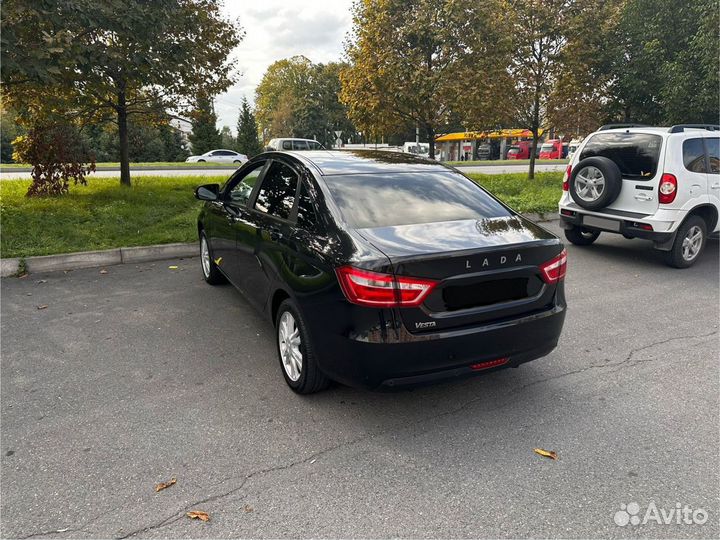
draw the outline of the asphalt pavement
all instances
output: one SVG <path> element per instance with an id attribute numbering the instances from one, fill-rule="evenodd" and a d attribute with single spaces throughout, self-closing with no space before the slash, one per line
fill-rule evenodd
<path id="1" fill-rule="evenodd" d="M 716 538 L 720 536 L 719 370 L 718 361 L 718 241 L 711 241 L 701 260 L 689 270 L 668 269 L 647 242 L 603 234 L 593 247 L 569 247 L 567 290 L 569 309 L 560 345 L 551 355 L 522 366 L 458 382 L 393 393 L 370 393 L 337 385 L 322 393 L 301 398 L 286 388 L 276 356 L 273 330 L 231 286 L 211 287 L 202 282 L 198 258 L 44 274 L 1 280 L 1 538 L 327 537 L 505 537 Z M 676 504 L 689 507 L 701 523 L 675 523 Z M 671 524 L 641 523 L 652 506 L 670 516 Z M 186 511 L 208 511 L 209 522 L 188 519 Z M 555 461 L 533 453 L 534 447 L 558 452 Z M 154 485 L 174 478 L 178 483 L 156 494 Z"/>
<path id="2" fill-rule="evenodd" d="M 230 175 L 235 169 L 230 167 L 208 168 L 181 168 L 167 169 L 146 167 L 138 169 L 131 169 L 131 176 L 215 176 Z M 528 164 L 522 165 L 491 165 L 459 166 L 455 168 L 467 173 L 499 174 L 528 172 Z M 30 173 L 26 171 L 14 171 L 10 168 L 0 172 L 0 180 L 31 179 Z M 553 172 L 564 171 L 566 164 L 536 164 L 536 172 Z M 95 177 L 105 178 L 110 177 L 120 177 L 119 169 L 99 170 L 91 174 L 90 178 Z"/>

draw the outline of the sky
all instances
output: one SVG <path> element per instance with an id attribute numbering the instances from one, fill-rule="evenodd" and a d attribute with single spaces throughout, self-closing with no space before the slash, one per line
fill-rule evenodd
<path id="1" fill-rule="evenodd" d="M 243 96 L 253 103 L 255 90 L 266 70 L 274 61 L 302 54 L 315 63 L 323 63 L 340 60 L 343 53 L 343 43 L 352 23 L 350 10 L 353 0 L 256 0 L 252 3 L 244 0 L 225 0 L 223 11 L 227 18 L 237 20 L 247 34 L 237 48 L 229 55 L 239 75 L 238 80 L 226 93 L 218 95 L 215 100 L 215 109 L 218 116 L 218 127 L 229 126 L 234 133 L 239 109 Z"/>

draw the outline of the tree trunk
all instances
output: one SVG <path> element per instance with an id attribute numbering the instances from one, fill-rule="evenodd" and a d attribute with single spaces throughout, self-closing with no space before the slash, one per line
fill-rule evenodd
<path id="1" fill-rule="evenodd" d="M 535 172 L 535 159 L 538 139 L 539 137 L 540 117 L 540 113 L 539 109 L 540 105 L 540 90 L 536 87 L 534 96 L 532 124 L 531 129 L 533 136 L 533 142 L 531 151 L 528 175 L 528 180 L 533 180 Z"/>
<path id="2" fill-rule="evenodd" d="M 125 93 L 122 91 L 118 93 L 118 99 L 117 114 L 119 135 L 120 151 L 120 184 L 126 186 L 131 186 L 129 163 L 129 143 L 128 138 L 127 111 Z"/>
<path id="3" fill-rule="evenodd" d="M 435 132 L 433 127 L 429 124 L 425 124 L 425 128 L 426 134 L 428 138 L 429 144 L 429 159 L 435 159 Z"/>
<path id="4" fill-rule="evenodd" d="M 533 139 L 531 147 L 529 168 L 528 177 L 529 181 L 534 179 L 535 165 L 535 160 L 537 145 L 539 137 L 537 126 L 532 128 Z"/>

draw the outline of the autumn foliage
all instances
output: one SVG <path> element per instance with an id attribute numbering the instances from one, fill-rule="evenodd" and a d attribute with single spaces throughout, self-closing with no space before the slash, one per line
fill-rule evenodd
<path id="1" fill-rule="evenodd" d="M 26 135 L 20 136 L 13 142 L 15 150 L 13 156 L 15 161 L 32 164 L 32 181 L 26 196 L 56 196 L 68 193 L 70 183 L 87 185 L 86 176 L 95 170 L 95 157 L 87 149 L 76 126 L 71 123 L 62 121 L 40 120 L 32 125 Z"/>

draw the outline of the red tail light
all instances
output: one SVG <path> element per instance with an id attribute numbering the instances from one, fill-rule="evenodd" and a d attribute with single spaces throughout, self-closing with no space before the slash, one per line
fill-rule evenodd
<path id="1" fill-rule="evenodd" d="M 545 263 L 540 265 L 540 267 L 542 278 L 546 283 L 551 284 L 556 283 L 564 278 L 566 274 L 567 262 L 567 253 L 564 248 L 563 251 L 557 256 Z"/>
<path id="2" fill-rule="evenodd" d="M 572 166 L 568 165 L 566 169 L 565 176 L 564 174 L 562 187 L 563 191 L 569 191 L 569 180 L 571 176 L 572 170 Z"/>
<path id="3" fill-rule="evenodd" d="M 675 176 L 671 174 L 666 173 L 662 175 L 659 186 L 659 204 L 669 204 L 673 202 L 677 194 L 677 180 Z"/>
<path id="4" fill-rule="evenodd" d="M 344 266 L 336 269 L 336 273 L 343 292 L 350 302 L 360 305 L 378 307 L 410 307 L 420 305 L 436 285 L 436 281 L 418 278 L 404 277 L 396 277 L 390 274 L 379 273 L 359 269 L 349 266 Z"/>

